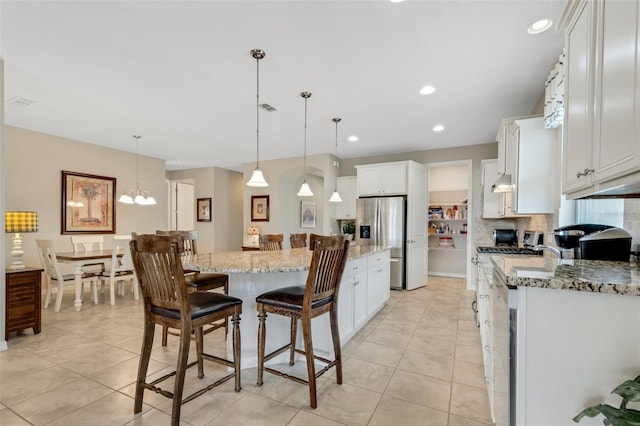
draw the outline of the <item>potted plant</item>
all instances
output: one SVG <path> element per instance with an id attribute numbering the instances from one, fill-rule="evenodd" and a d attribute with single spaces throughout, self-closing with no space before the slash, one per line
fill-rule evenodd
<path id="1" fill-rule="evenodd" d="M 611 392 L 621 396 L 623 399 L 619 408 L 613 407 L 607 404 L 599 404 L 592 406 L 586 408 L 573 418 L 573 421 L 577 423 L 585 416 L 590 417 L 594 417 L 600 414 L 606 417 L 603 421 L 604 425 L 621 426 L 629 426 L 640 425 L 640 411 L 626 408 L 628 402 L 636 402 L 640 401 L 640 375 L 633 380 L 627 380 Z"/>
<path id="2" fill-rule="evenodd" d="M 343 224 L 342 229 L 344 235 L 348 237 L 348 239 L 352 240 L 355 233 L 355 223 L 351 221 Z"/>

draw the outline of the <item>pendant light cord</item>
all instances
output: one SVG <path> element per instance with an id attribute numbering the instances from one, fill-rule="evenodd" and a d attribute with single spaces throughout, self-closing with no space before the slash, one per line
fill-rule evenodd
<path id="1" fill-rule="evenodd" d="M 306 182 L 307 173 L 306 158 L 307 135 L 307 103 L 308 97 L 305 97 L 305 116 L 304 137 L 304 181 Z"/>
<path id="2" fill-rule="evenodd" d="M 139 191 L 139 140 L 142 136 L 134 135 L 133 136 L 136 140 L 136 196 Z"/>
<path id="3" fill-rule="evenodd" d="M 259 62 L 260 58 L 256 56 L 256 64 L 257 70 L 256 74 L 257 78 L 256 87 L 257 87 L 256 92 L 256 123 L 257 121 L 256 130 L 256 169 L 259 169 Z"/>

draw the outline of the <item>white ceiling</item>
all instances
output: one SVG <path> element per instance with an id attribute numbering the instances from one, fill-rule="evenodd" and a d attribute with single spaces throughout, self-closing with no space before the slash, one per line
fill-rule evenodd
<path id="1" fill-rule="evenodd" d="M 379 1 L 6 1 L 1 1 L 1 53 L 5 61 L 5 124 L 105 146 L 135 152 L 133 134 L 142 135 L 139 153 L 167 160 L 167 170 L 214 166 L 240 170 L 243 163 L 256 161 L 256 62 L 248 52 L 257 47 L 267 53 L 260 63 L 260 100 L 277 108 L 276 112 L 260 111 L 260 160 L 302 156 L 304 132 L 304 103 L 300 91 L 313 92 L 308 102 L 308 154 L 334 152 L 335 128 L 331 118 L 339 116 L 339 157 L 347 158 L 478 144 L 494 141 L 500 119 L 530 114 L 543 90 L 546 76 L 555 63 L 563 45 L 563 33 L 555 28 L 535 37 L 525 32 L 528 25 L 540 18 L 558 19 L 565 0 L 445 1 L 409 1 L 397 4 Z M 417 92 L 428 83 L 438 89 L 432 96 L 422 96 Z M 447 127 L 441 134 L 430 131 L 436 123 Z M 361 138 L 356 144 L 345 141 L 353 133 Z M 34 103 L 22 106 L 21 98 Z"/>

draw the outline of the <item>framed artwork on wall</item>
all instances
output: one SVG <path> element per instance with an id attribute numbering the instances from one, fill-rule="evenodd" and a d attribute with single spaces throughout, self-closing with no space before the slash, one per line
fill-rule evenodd
<path id="1" fill-rule="evenodd" d="M 316 203 L 309 201 L 301 201 L 301 227 L 308 227 L 312 228 L 316 226 Z"/>
<path id="2" fill-rule="evenodd" d="M 251 196 L 251 222 L 257 222 L 261 221 L 265 222 L 269 222 L 269 195 L 262 195 L 258 196 Z"/>
<path id="3" fill-rule="evenodd" d="M 212 220 L 211 212 L 212 210 L 212 198 L 197 198 L 197 222 L 211 222 Z"/>
<path id="4" fill-rule="evenodd" d="M 73 172 L 62 170 L 61 223 L 61 234 L 114 234 L 116 227 L 115 202 L 116 178 L 107 177 Z"/>

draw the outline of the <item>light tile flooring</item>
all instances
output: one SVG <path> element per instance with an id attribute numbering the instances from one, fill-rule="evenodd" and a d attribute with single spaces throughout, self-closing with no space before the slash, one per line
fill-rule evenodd
<path id="1" fill-rule="evenodd" d="M 431 276 L 428 287 L 408 292 L 392 291 L 390 301 L 344 348 L 344 383 L 338 387 L 331 371 L 319 379 L 318 409 L 308 408 L 308 387 L 265 373 L 264 386 L 257 388 L 255 368 L 242 370 L 242 391 L 235 393 L 231 381 L 182 406 L 181 424 L 197 426 L 232 425 L 433 425 L 468 426 L 490 424 L 489 404 L 483 376 L 482 353 L 479 335 L 470 306 L 474 294 L 464 289 L 464 280 Z M 145 392 L 143 413 L 133 415 L 134 384 L 141 342 L 143 314 L 141 301 L 135 301 L 130 295 L 118 298 L 116 306 L 111 306 L 102 299 L 98 305 L 86 303 L 81 313 L 73 311 L 71 291 L 67 289 L 61 312 L 56 313 L 51 309 L 43 310 L 43 332 L 34 336 L 30 330 L 8 339 L 9 351 L 0 352 L 0 424 L 4 426 L 23 425 L 161 425 L 170 423 L 171 401 L 151 392 Z M 173 337 L 168 348 L 161 348 L 157 331 L 149 373 L 158 376 L 174 368 L 177 338 Z M 205 361 L 205 378 L 199 382 L 192 367 L 187 374 L 185 394 L 202 387 L 202 381 L 215 379 L 223 370 Z M 223 340 L 212 333 L 205 338 L 209 351 L 224 350 Z M 302 361 L 295 368 L 305 368 Z"/>

